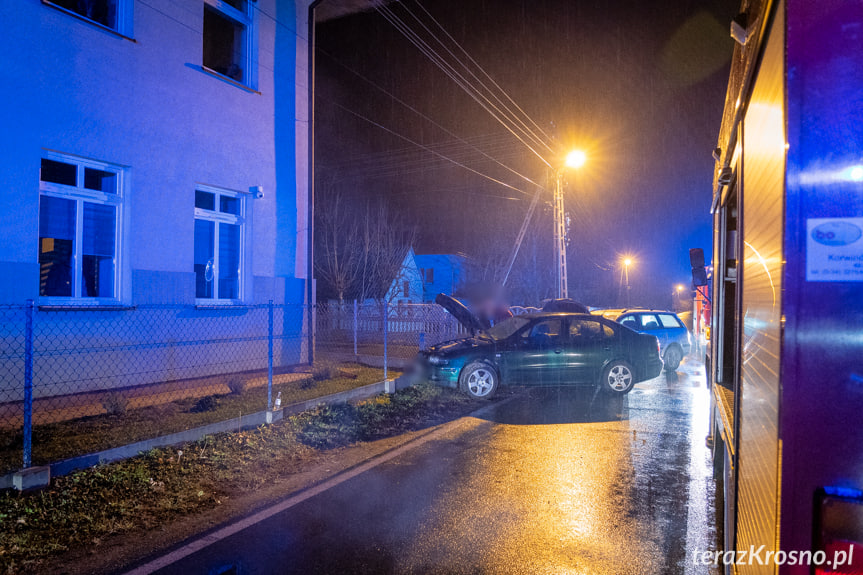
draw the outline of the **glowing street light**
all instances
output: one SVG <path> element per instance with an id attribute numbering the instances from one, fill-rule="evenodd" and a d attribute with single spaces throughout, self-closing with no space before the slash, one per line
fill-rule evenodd
<path id="1" fill-rule="evenodd" d="M 683 302 L 681 295 L 683 290 L 684 290 L 684 285 L 682 284 L 677 284 L 675 287 L 675 291 L 677 298 L 677 306 L 680 308 Z"/>
<path id="2" fill-rule="evenodd" d="M 566 221 L 563 196 L 563 184 L 564 172 L 567 168 L 578 169 L 586 163 L 586 154 L 580 150 L 572 150 L 565 158 L 564 165 L 556 170 L 556 177 L 554 197 L 554 232 L 557 278 L 557 298 L 568 298 L 568 288 L 565 241 L 566 235 Z"/>
<path id="3" fill-rule="evenodd" d="M 582 167 L 585 163 L 587 158 L 585 153 L 581 150 L 572 150 L 567 156 L 565 161 L 565 165 L 570 168 L 577 169 Z"/>

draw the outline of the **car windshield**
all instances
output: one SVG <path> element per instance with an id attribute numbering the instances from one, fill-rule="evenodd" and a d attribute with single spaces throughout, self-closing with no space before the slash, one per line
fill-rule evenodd
<path id="1" fill-rule="evenodd" d="M 523 316 L 514 316 L 494 325 L 494 326 L 485 331 L 493 340 L 502 340 L 507 338 L 526 325 L 530 320 Z"/>

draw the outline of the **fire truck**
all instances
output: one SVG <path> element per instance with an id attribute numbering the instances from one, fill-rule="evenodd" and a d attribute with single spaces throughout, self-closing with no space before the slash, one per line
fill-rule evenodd
<path id="1" fill-rule="evenodd" d="M 712 447 L 724 543 L 723 565 L 726 573 L 761 574 L 863 573 L 863 3 L 859 0 L 745 0 L 730 29 L 736 43 L 717 149 L 712 201 L 714 232 L 710 280 L 703 261 L 693 261 L 694 282 L 710 300 L 711 324 L 704 358 L 711 390 L 711 429 L 707 444 Z"/>

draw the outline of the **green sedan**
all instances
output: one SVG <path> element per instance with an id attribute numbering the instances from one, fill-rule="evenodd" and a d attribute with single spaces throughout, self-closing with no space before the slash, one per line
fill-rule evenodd
<path id="1" fill-rule="evenodd" d="M 600 385 L 604 390 L 617 394 L 627 394 L 636 383 L 658 376 L 664 367 L 659 354 L 659 343 L 655 336 L 640 334 L 622 325 L 590 314 L 544 312 L 515 316 L 485 330 L 479 319 L 455 298 L 441 294 L 435 299 L 471 332 L 471 336 L 438 344 L 420 353 L 421 367 L 428 379 L 441 385 L 458 388 L 474 399 L 484 399 L 492 397 L 500 385 Z"/>

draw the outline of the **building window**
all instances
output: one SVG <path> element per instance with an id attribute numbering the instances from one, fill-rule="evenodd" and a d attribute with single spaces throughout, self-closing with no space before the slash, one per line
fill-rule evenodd
<path id="1" fill-rule="evenodd" d="M 244 204 L 243 199 L 240 193 L 208 187 L 199 187 L 195 193 L 194 258 L 194 270 L 196 278 L 196 299 L 208 302 L 239 302 L 243 296 L 243 272 Z"/>
<path id="2" fill-rule="evenodd" d="M 122 188 L 123 170 L 116 166 L 47 153 L 41 160 L 40 181 L 39 231 L 40 297 L 57 302 L 115 303 L 118 299 L 119 269 L 119 242 L 123 201 Z"/>
<path id="3" fill-rule="evenodd" d="M 202 63 L 205 68 L 253 88 L 252 60 L 253 44 L 253 26 L 252 8 L 248 0 L 205 0 L 203 27 L 203 56 Z"/>
<path id="4" fill-rule="evenodd" d="M 434 284 L 434 268 L 427 268 L 425 271 L 425 279 L 426 283 Z"/>
<path id="5" fill-rule="evenodd" d="M 403 297 L 410 297 L 410 282 L 408 281 L 403 281 Z"/>
<path id="6" fill-rule="evenodd" d="M 130 30 L 129 19 L 131 12 L 131 0 L 43 0 L 44 3 L 60 8 L 77 16 L 113 30 L 124 35 L 129 35 Z"/>

